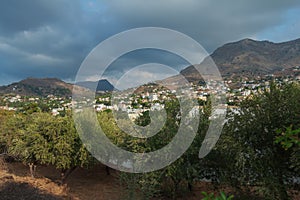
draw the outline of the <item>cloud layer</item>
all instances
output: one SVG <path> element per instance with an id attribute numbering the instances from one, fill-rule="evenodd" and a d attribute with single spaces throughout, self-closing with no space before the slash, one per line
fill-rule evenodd
<path id="1" fill-rule="evenodd" d="M 77 70 L 85 57 L 97 44 L 112 35 L 131 28 L 150 26 L 156 26 L 170 28 L 184 33 L 192 37 L 205 47 L 209 53 L 217 47 L 227 42 L 249 37 L 256 39 L 266 39 L 280 41 L 294 39 L 300 35 L 300 28 L 299 24 L 300 18 L 300 2 L 295 0 L 277 1 L 272 2 L 256 0 L 249 1 L 243 0 L 239 1 L 231 0 L 226 1 L 218 0 L 213 1 L 207 0 L 188 0 L 184 1 L 174 0 L 154 1 L 130 0 L 104 0 L 100 1 L 92 0 L 88 1 L 80 0 L 26 0 L 22 1 L 14 0 L 6 0 L 0 2 L 0 63 L 1 69 L 0 84 L 5 84 L 31 76 L 40 77 L 58 77 L 69 81 L 73 80 Z M 130 63 L 134 63 L 138 60 L 151 60 L 151 56 L 136 56 L 123 59 L 119 64 L 120 72 L 127 67 Z M 183 67 L 179 61 L 177 68 Z"/>

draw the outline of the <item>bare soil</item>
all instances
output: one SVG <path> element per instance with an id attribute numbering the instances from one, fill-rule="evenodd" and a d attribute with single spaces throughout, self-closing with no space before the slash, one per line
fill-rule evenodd
<path id="1" fill-rule="evenodd" d="M 82 200 L 117 200 L 121 199 L 121 190 L 119 187 L 119 183 L 116 177 L 117 175 L 115 171 L 111 170 L 111 174 L 107 175 L 104 165 L 100 165 L 88 170 L 80 168 L 77 168 L 70 176 L 63 186 L 60 182 L 60 172 L 53 167 L 49 166 L 38 166 L 36 170 L 36 174 L 35 178 L 30 177 L 29 168 L 21 163 L 10 163 L 6 165 L 5 169 L 0 169 L 0 200 L 16 200 L 20 199 L 29 200 L 45 199 L 46 200 L 59 199 Z"/>
<path id="2" fill-rule="evenodd" d="M 105 166 L 101 165 L 97 165 L 91 169 L 87 169 L 77 168 L 69 177 L 63 186 L 60 182 L 60 172 L 53 167 L 49 166 L 38 166 L 37 169 L 35 178 L 32 178 L 29 173 L 29 167 L 24 165 L 21 163 L 8 163 L 6 164 L 0 163 L 0 200 L 62 200 L 66 199 L 69 200 L 120 200 L 124 199 L 124 189 L 121 187 L 117 177 L 118 175 L 117 171 L 112 170 L 110 175 L 106 174 Z M 228 194 L 232 193 L 232 189 L 222 186 L 224 187 L 215 188 L 212 184 L 199 182 L 193 189 L 193 193 L 184 193 L 178 200 L 201 200 L 203 196 L 200 192 L 204 191 L 217 194 L 219 191 L 223 191 Z M 300 190 L 291 190 L 289 192 L 293 200 L 300 200 Z M 259 199 L 254 196 L 252 197 L 247 196 L 243 197 L 238 197 L 233 199 Z"/>

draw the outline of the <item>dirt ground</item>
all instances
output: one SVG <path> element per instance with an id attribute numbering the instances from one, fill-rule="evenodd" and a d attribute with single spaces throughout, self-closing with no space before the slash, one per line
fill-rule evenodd
<path id="1" fill-rule="evenodd" d="M 105 166 L 101 165 L 98 165 L 93 168 L 88 170 L 79 168 L 74 171 L 67 180 L 65 185 L 61 185 L 58 180 L 60 180 L 60 174 L 56 169 L 50 166 L 38 166 L 37 169 L 36 177 L 32 178 L 29 174 L 29 168 L 21 163 L 9 163 L 4 165 L 0 166 L 0 200 L 46 200 L 61 200 L 65 199 L 70 200 L 120 200 L 124 199 L 124 195 L 123 190 L 117 178 L 118 175 L 116 171 L 111 170 L 111 175 L 106 174 Z M 216 193 L 221 190 L 230 193 L 230 188 L 215 188 L 211 185 L 206 183 L 198 183 L 194 188 L 194 192 L 182 196 L 179 200 L 201 200 L 202 198 L 201 192 L 204 191 Z M 293 197 L 293 200 L 300 200 L 300 191 L 290 191 Z M 245 198 L 237 198 L 241 200 Z"/>
<path id="2" fill-rule="evenodd" d="M 6 165 L 6 169 L 0 169 L 0 200 L 15 200 L 19 199 L 30 200 L 44 199 L 46 200 L 59 199 L 82 200 L 117 200 L 122 199 L 118 181 L 116 177 L 118 175 L 113 171 L 111 171 L 111 175 L 107 175 L 104 165 L 96 166 L 90 170 L 86 170 L 79 168 L 74 171 L 67 180 L 65 185 L 61 185 L 58 180 L 60 179 L 60 174 L 55 168 L 47 166 L 38 166 L 36 170 L 36 177 L 32 178 L 29 173 L 29 168 L 21 163 L 10 163 Z"/>

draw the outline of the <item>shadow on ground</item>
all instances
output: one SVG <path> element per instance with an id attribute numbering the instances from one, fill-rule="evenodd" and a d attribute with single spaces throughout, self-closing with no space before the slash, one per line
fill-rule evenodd
<path id="1" fill-rule="evenodd" d="M 56 196 L 55 196 L 51 194 L 48 194 L 34 187 L 27 183 L 18 183 L 10 181 L 6 182 L 0 186 L 0 199 L 3 200 L 38 200 L 36 199 L 43 200 L 61 200 L 64 198 Z"/>

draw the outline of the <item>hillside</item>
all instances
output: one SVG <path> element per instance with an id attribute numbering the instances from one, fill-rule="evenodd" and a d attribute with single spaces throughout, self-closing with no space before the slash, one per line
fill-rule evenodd
<path id="1" fill-rule="evenodd" d="M 65 96 L 65 97 L 73 95 L 72 94 L 73 85 L 56 78 L 28 78 L 6 86 L 0 86 L 0 94 L 10 94 L 10 93 L 22 95 L 27 96 L 33 96 L 44 97 L 48 95 Z M 80 88 L 81 90 L 85 90 L 84 88 Z"/>
<path id="2" fill-rule="evenodd" d="M 76 85 L 87 88 L 93 91 L 113 91 L 115 88 L 114 87 L 108 80 L 104 79 L 103 80 L 99 80 L 97 84 L 97 81 L 88 81 L 80 82 L 76 83 Z"/>
<path id="3" fill-rule="evenodd" d="M 281 43 L 275 43 L 268 41 L 257 41 L 250 39 L 245 39 L 240 41 L 226 44 L 219 48 L 214 51 L 211 55 L 211 57 L 214 61 L 218 67 L 223 77 L 254 77 L 266 75 L 272 73 L 289 69 L 296 66 L 300 66 L 300 39 L 295 40 Z M 185 76 L 188 80 L 193 81 L 199 80 L 201 78 L 198 73 L 193 66 L 190 66 L 181 71 L 180 73 Z M 200 65 L 200 67 L 205 66 L 209 58 L 206 58 Z"/>
<path id="4" fill-rule="evenodd" d="M 257 41 L 250 39 L 246 39 L 235 42 L 226 44 L 218 48 L 211 54 L 211 58 L 214 60 L 224 78 L 238 78 L 242 77 L 255 78 L 270 74 L 295 75 L 293 70 L 291 68 L 298 66 L 300 66 L 300 39 L 281 43 L 275 43 L 268 41 Z M 56 78 L 28 78 L 19 82 L 13 83 L 7 86 L 0 86 L 0 94 L 4 94 L 11 93 L 29 96 L 46 96 L 50 94 L 61 96 L 71 96 L 72 92 L 73 84 L 67 83 Z M 83 90 L 89 89 L 93 91 L 111 91 L 115 89 L 113 85 L 108 80 L 101 80 L 98 82 L 88 81 L 76 83 L 76 86 Z M 195 66 L 190 66 L 179 72 L 190 81 L 197 81 L 201 80 L 201 77 L 194 67 Z M 178 76 L 173 76 L 162 81 L 170 84 L 171 87 L 175 82 L 182 84 L 183 79 Z M 206 58 L 202 63 L 197 66 L 201 67 L 205 67 L 210 59 Z"/>
<path id="5" fill-rule="evenodd" d="M 67 83 L 59 79 L 55 78 L 29 78 L 19 81 L 21 82 L 16 82 L 6 86 L 0 86 L 0 94 L 11 94 L 9 93 L 18 94 L 24 96 L 33 96 L 44 97 L 48 95 L 52 95 L 65 97 L 72 96 L 72 92 L 74 85 L 70 83 Z M 114 86 L 110 82 L 106 80 L 101 80 L 97 83 L 97 82 L 88 81 L 84 82 L 80 82 L 75 85 L 76 89 L 76 92 L 80 92 L 90 90 L 95 91 L 95 86 L 97 86 L 97 91 L 110 91 L 114 90 Z"/>

